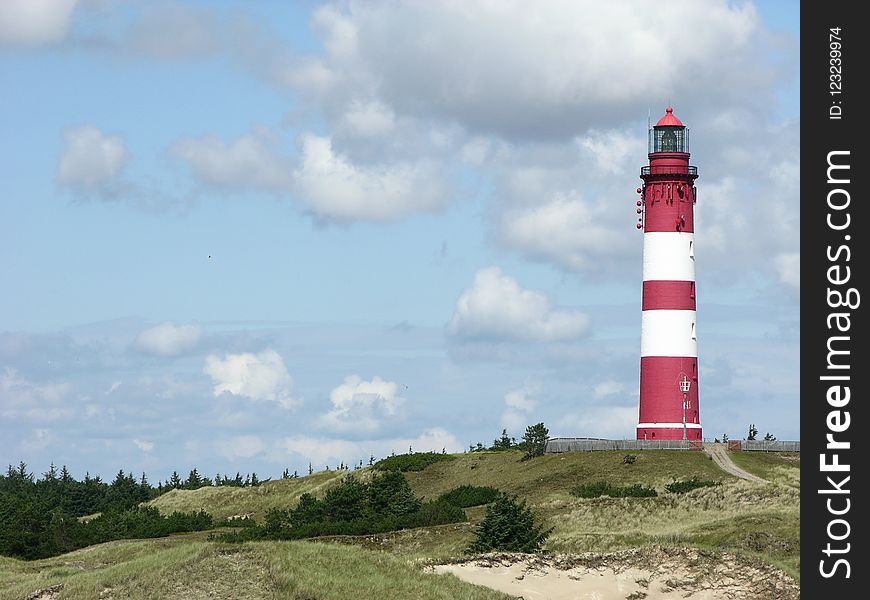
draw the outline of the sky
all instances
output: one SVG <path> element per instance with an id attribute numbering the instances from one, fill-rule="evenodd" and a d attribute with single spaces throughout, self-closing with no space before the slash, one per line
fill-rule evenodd
<path id="1" fill-rule="evenodd" d="M 797 2 L 619 1 L 296 2 L 81 0 L 4 0 L 0 29 L 0 465 L 25 461 L 37 472 L 65 463 L 74 475 L 145 471 L 153 482 L 196 467 L 203 474 L 255 471 L 262 478 L 419 449 L 455 452 L 542 421 L 555 436 L 633 438 L 638 404 L 642 236 L 634 227 L 639 168 L 646 163 L 647 119 L 660 117 L 668 103 L 691 131 L 692 162 L 699 170 L 696 216 L 700 417 L 705 437 L 745 438 L 750 422 L 781 439 L 799 440 L 799 14 Z"/>

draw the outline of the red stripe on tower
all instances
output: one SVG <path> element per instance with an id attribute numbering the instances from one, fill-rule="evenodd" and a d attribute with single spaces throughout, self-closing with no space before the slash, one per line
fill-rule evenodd
<path id="1" fill-rule="evenodd" d="M 638 225 L 644 232 L 643 279 L 639 419 L 636 432 L 637 439 L 657 440 L 702 439 L 699 411 L 694 238 L 694 216 L 696 167 L 689 165 L 689 131 L 668 107 L 665 114 L 649 132 L 649 165 L 641 169 L 641 177 L 644 182 L 638 207 L 641 219 Z"/>

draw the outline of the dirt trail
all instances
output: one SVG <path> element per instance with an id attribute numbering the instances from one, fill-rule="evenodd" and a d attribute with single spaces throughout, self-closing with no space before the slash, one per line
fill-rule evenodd
<path id="1" fill-rule="evenodd" d="M 705 443 L 703 446 L 705 452 L 710 455 L 715 463 L 723 470 L 737 477 L 750 481 L 758 483 L 768 483 L 766 480 L 747 472 L 735 465 L 727 453 L 725 444 Z"/>

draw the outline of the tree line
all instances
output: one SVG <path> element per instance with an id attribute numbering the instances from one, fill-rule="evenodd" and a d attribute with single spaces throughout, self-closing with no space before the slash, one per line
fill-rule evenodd
<path id="1" fill-rule="evenodd" d="M 212 485 L 250 487 L 264 483 L 254 473 L 232 477 L 216 475 L 214 479 L 200 476 L 196 468 L 192 469 L 185 480 L 175 471 L 166 483 L 160 481 L 156 487 L 150 484 L 145 473 L 137 477 L 130 472 L 119 471 L 110 483 L 87 473 L 81 481 L 73 477 L 65 465 L 59 469 L 53 464 L 39 478 L 29 471 L 26 463 L 20 462 L 16 468 L 9 464 L 5 474 L 0 474 L 0 554 L 30 559 L 48 557 L 96 543 L 117 539 L 161 536 L 179 532 L 208 529 L 213 525 L 211 516 L 206 513 L 176 513 L 163 517 L 156 508 L 139 505 L 174 489 L 195 489 Z M 98 513 L 98 517 L 85 520 L 79 518 Z"/>

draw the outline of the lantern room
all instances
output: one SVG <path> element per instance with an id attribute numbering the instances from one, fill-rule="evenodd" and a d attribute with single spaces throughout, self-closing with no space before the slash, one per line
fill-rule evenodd
<path id="1" fill-rule="evenodd" d="M 689 154 L 689 131 L 678 118 L 673 115 L 673 110 L 670 106 L 666 109 L 666 113 L 649 132 L 649 153 L 680 153 Z"/>

